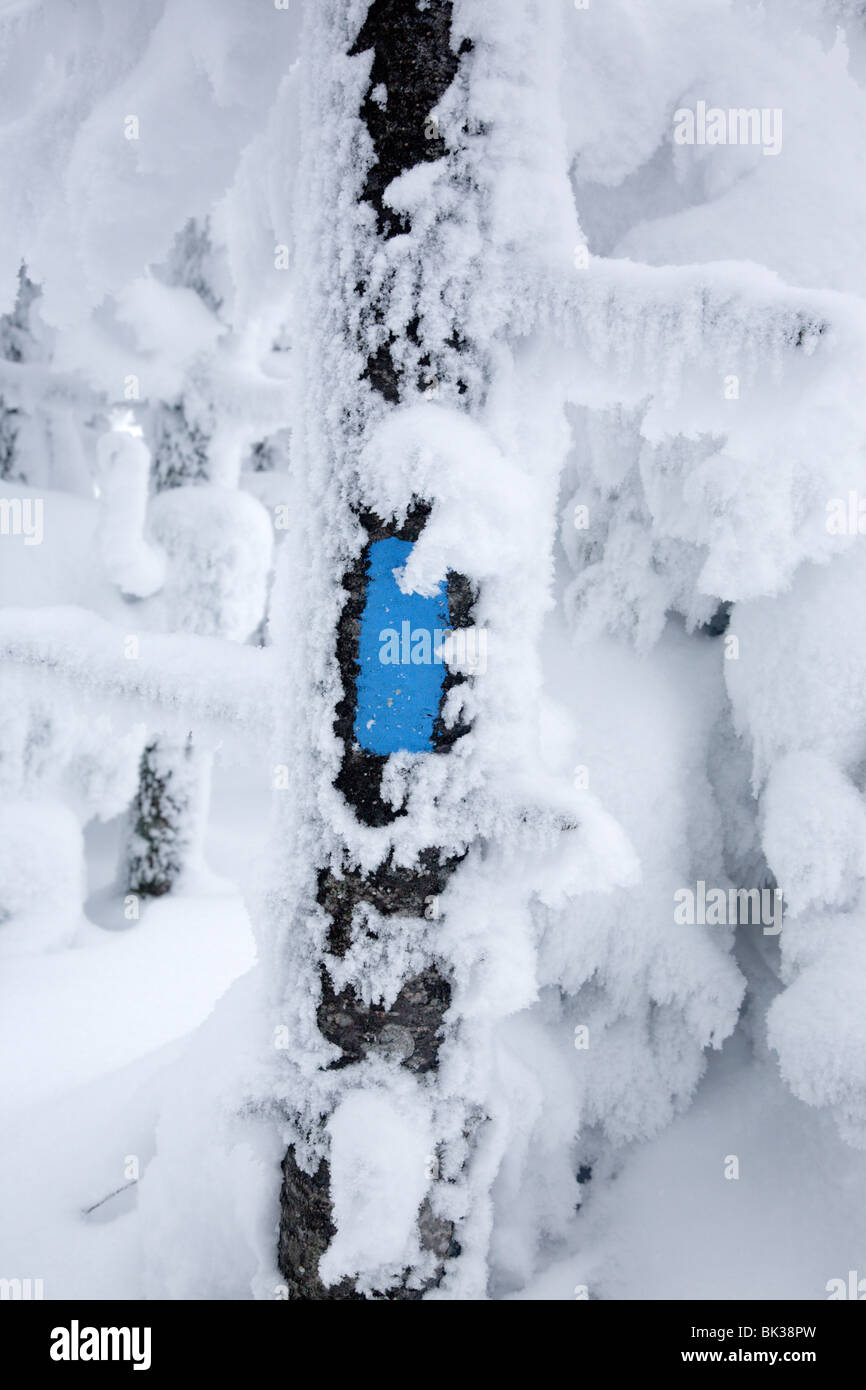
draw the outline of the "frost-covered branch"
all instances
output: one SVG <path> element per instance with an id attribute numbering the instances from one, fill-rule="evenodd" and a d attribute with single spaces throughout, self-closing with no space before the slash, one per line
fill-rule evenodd
<path id="1" fill-rule="evenodd" d="M 66 683 L 77 699 L 103 705 L 106 700 L 156 729 L 169 728 L 185 735 L 191 726 L 199 726 L 220 736 L 227 734 L 258 742 L 268 738 L 272 726 L 271 701 L 272 662 L 268 650 L 186 633 L 181 636 L 131 630 L 127 633 L 84 609 L 71 608 L 7 609 L 0 612 L 0 660 L 31 670 L 35 676 Z"/>

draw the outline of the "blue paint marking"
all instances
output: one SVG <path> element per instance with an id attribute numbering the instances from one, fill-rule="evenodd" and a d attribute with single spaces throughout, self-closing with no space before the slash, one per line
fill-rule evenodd
<path id="1" fill-rule="evenodd" d="M 419 752 L 430 750 L 446 669 L 440 648 L 448 628 L 448 606 L 443 584 L 433 597 L 401 593 L 392 570 L 404 565 L 413 547 L 411 543 L 390 537 L 371 544 L 366 595 L 359 640 L 359 672 L 354 735 L 359 745 L 369 752 L 385 755 L 400 751 Z"/>

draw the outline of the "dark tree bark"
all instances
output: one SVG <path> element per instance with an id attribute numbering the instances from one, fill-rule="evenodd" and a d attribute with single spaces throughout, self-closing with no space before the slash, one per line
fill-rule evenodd
<path id="1" fill-rule="evenodd" d="M 129 815 L 129 835 L 126 853 L 126 891 L 142 897 L 159 897 L 171 891 L 195 850 L 203 828 L 207 799 L 208 761 L 194 748 L 191 735 L 184 740 L 163 736 L 148 743 L 142 754 L 137 792 Z"/>
<path id="2" fill-rule="evenodd" d="M 31 322 L 32 305 L 40 297 L 41 289 L 30 280 L 23 265 L 19 273 L 19 283 L 15 306 L 10 313 L 0 317 L 0 357 L 11 363 L 21 363 L 32 359 L 37 353 Z M 21 408 L 9 402 L 0 393 L 0 480 L 26 484 L 28 480 L 19 445 L 19 436 L 24 418 Z"/>

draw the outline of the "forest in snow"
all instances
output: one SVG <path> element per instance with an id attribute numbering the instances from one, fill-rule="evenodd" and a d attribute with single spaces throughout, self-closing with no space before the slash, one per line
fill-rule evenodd
<path id="1" fill-rule="evenodd" d="M 0 1287 L 10 1297 L 176 1300 L 638 1300 L 866 1298 L 866 3 L 854 0 L 0 0 Z"/>

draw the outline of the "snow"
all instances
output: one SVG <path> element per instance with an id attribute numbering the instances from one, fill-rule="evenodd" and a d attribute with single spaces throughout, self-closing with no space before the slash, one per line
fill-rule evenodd
<path id="1" fill-rule="evenodd" d="M 249 638 L 263 618 L 271 560 L 273 529 L 265 507 L 250 494 L 232 489 L 198 485 L 165 489 L 155 498 L 149 512 L 150 535 L 166 557 L 166 572 L 161 597 L 162 625 L 169 631 L 197 632 L 202 636 L 219 636 L 239 643 Z"/>
<path id="2" fill-rule="evenodd" d="M 38 280 L 45 280 L 47 318 L 68 323 L 140 274 L 141 267 L 162 258 L 178 225 L 224 191 L 235 170 L 237 154 L 267 111 L 294 42 L 295 18 L 252 0 L 214 5 L 208 0 L 173 0 L 167 5 L 147 2 L 131 22 L 104 0 L 83 0 L 58 23 L 50 5 L 41 3 L 4 15 L 4 85 L 7 81 L 0 165 L 5 186 L 15 187 L 14 169 L 24 162 L 39 173 L 29 195 L 16 198 L 0 259 L 7 274 L 17 272 L 23 241 Z M 58 201 L 66 215 L 61 219 L 50 215 Z M 58 72 L 69 73 L 69 81 L 57 82 Z"/>
<path id="3" fill-rule="evenodd" d="M 427 1187 L 428 1158 L 433 1146 L 433 1136 L 425 1104 L 411 1092 L 402 1098 L 402 1105 L 392 1096 L 372 1090 L 348 1094 L 336 1107 L 327 1124 L 331 1142 L 331 1188 L 337 1232 L 320 1263 L 322 1280 L 331 1285 L 346 1276 L 364 1275 L 361 1286 L 387 1288 L 403 1268 L 419 1260 L 416 1218 Z"/>
<path id="4" fill-rule="evenodd" d="M 784 883 L 787 912 L 798 917 L 811 907 L 851 907 L 866 873 L 866 808 L 857 789 L 832 763 L 811 752 L 795 752 L 779 759 L 774 765 L 762 798 L 764 849 L 780 883 Z"/>
<path id="5" fill-rule="evenodd" d="M 186 732 L 191 723 L 204 726 L 214 736 L 252 733 L 254 739 L 266 738 L 271 721 L 270 653 L 257 648 L 241 647 L 238 652 L 229 651 L 215 638 L 190 635 L 181 647 L 166 634 L 115 627 L 82 608 L 42 608 L 35 611 L 8 607 L 0 616 L 0 650 L 4 659 L 28 671 L 37 690 L 49 672 L 75 690 L 85 706 L 90 698 L 102 709 L 108 703 L 116 717 L 130 721 L 140 720 L 142 705 L 151 710 L 150 722 Z M 200 678 L 205 669 L 209 677 L 206 685 Z"/>
<path id="6" fill-rule="evenodd" d="M 131 281 L 116 298 L 119 321 L 132 327 L 138 349 L 154 356 L 159 370 L 173 367 L 176 371 L 199 355 L 213 350 L 221 331 L 219 322 L 203 303 L 199 295 L 192 289 L 181 286 L 166 286 L 151 275 Z"/>
<path id="7" fill-rule="evenodd" d="M 862 1158 L 841 1142 L 826 1118 L 809 1111 L 781 1086 L 773 1064 L 750 1061 L 742 1046 L 731 1043 L 710 1064 L 708 1078 L 692 1108 L 652 1143 L 631 1148 L 611 1173 L 609 1190 L 591 1195 L 580 1219 L 582 1226 L 579 1248 L 561 1255 L 528 1284 L 506 1296 L 524 1300 L 624 1299 L 629 1300 L 714 1300 L 825 1299 L 827 1281 L 863 1264 Z M 725 1179 L 726 1157 L 739 1158 L 739 1178 Z M 837 1176 L 829 1191 L 815 1176 L 830 1167 Z"/>
<path id="8" fill-rule="evenodd" d="M 36 953 L 69 944 L 78 925 L 78 906 L 81 900 L 84 868 L 81 835 L 77 819 L 69 810 L 53 802 L 8 800 L 0 809 L 0 948 L 0 954 Z"/>
<path id="9" fill-rule="evenodd" d="M 121 426 L 102 437 L 98 444 L 100 514 L 99 537 L 107 579 L 127 595 L 145 599 L 161 588 L 165 578 L 164 558 L 144 538 L 151 456 L 145 444 L 134 432 L 135 426 L 125 428 Z"/>
<path id="10" fill-rule="evenodd" d="M 2 1033 L 4 1044 L 21 1056 L 18 1068 L 4 1083 L 4 1104 L 10 1112 L 48 1101 L 104 1077 L 185 1034 L 207 1015 L 216 997 L 253 962 L 250 934 L 240 899 L 236 892 L 148 904 L 136 926 L 124 921 L 122 899 L 115 899 L 113 932 L 82 923 L 75 949 L 37 961 L 28 953 L 4 960 Z M 63 1035 L 63 1049 L 55 1048 L 58 1035 Z"/>
<path id="11" fill-rule="evenodd" d="M 62 17 L 36 0 L 0 13 L 0 178 L 7 200 L 0 241 L 0 1053 L 16 1061 L 0 1073 L 0 1270 L 42 1268 L 52 1297 L 282 1298 L 276 1251 L 280 1165 L 289 1144 L 308 1173 L 327 1160 L 335 1231 L 318 1273 L 374 1297 L 439 1276 L 418 1216 L 451 1224 L 461 1251 L 427 1299 L 816 1298 L 862 1259 L 866 1186 L 866 644 L 860 496 L 866 496 L 863 130 L 866 36 L 856 5 L 815 0 L 703 0 L 611 0 L 579 9 L 569 0 L 454 0 L 452 41 L 473 40 L 433 116 L 447 152 L 396 177 L 383 196 L 411 227 L 386 241 L 361 193 L 374 152 L 358 113 L 370 79 L 370 54 L 347 55 L 366 14 L 365 0 L 167 0 L 122 16 L 105 0 L 76 0 Z M 334 784 L 344 754 L 333 723 L 342 688 L 334 631 L 347 595 L 341 581 L 367 543 L 357 510 L 403 519 L 418 497 L 433 503 L 420 538 L 389 561 L 408 611 L 424 611 L 454 571 L 478 588 L 472 620 L 484 663 L 445 658 L 469 677 L 450 690 L 443 717 L 472 726 L 445 757 L 390 741 L 381 794 L 399 814 L 388 825 L 363 824 Z M 451 982 L 436 1072 L 420 1076 L 373 1052 L 345 1067 L 316 1025 L 322 978 L 387 1009 L 408 979 L 433 968 Z M 121 843 L 145 745 L 190 801 L 186 870 L 162 899 L 124 892 Z M 318 873 L 412 866 L 431 845 L 459 865 L 425 918 L 356 909 L 344 955 L 329 949 Z M 783 894 L 783 933 L 676 923 L 675 895 L 698 884 Z M 778 148 L 676 142 L 675 112 L 701 104 L 782 113 Z M 369 382 L 369 360 L 390 350 L 402 403 L 387 404 Z"/>

